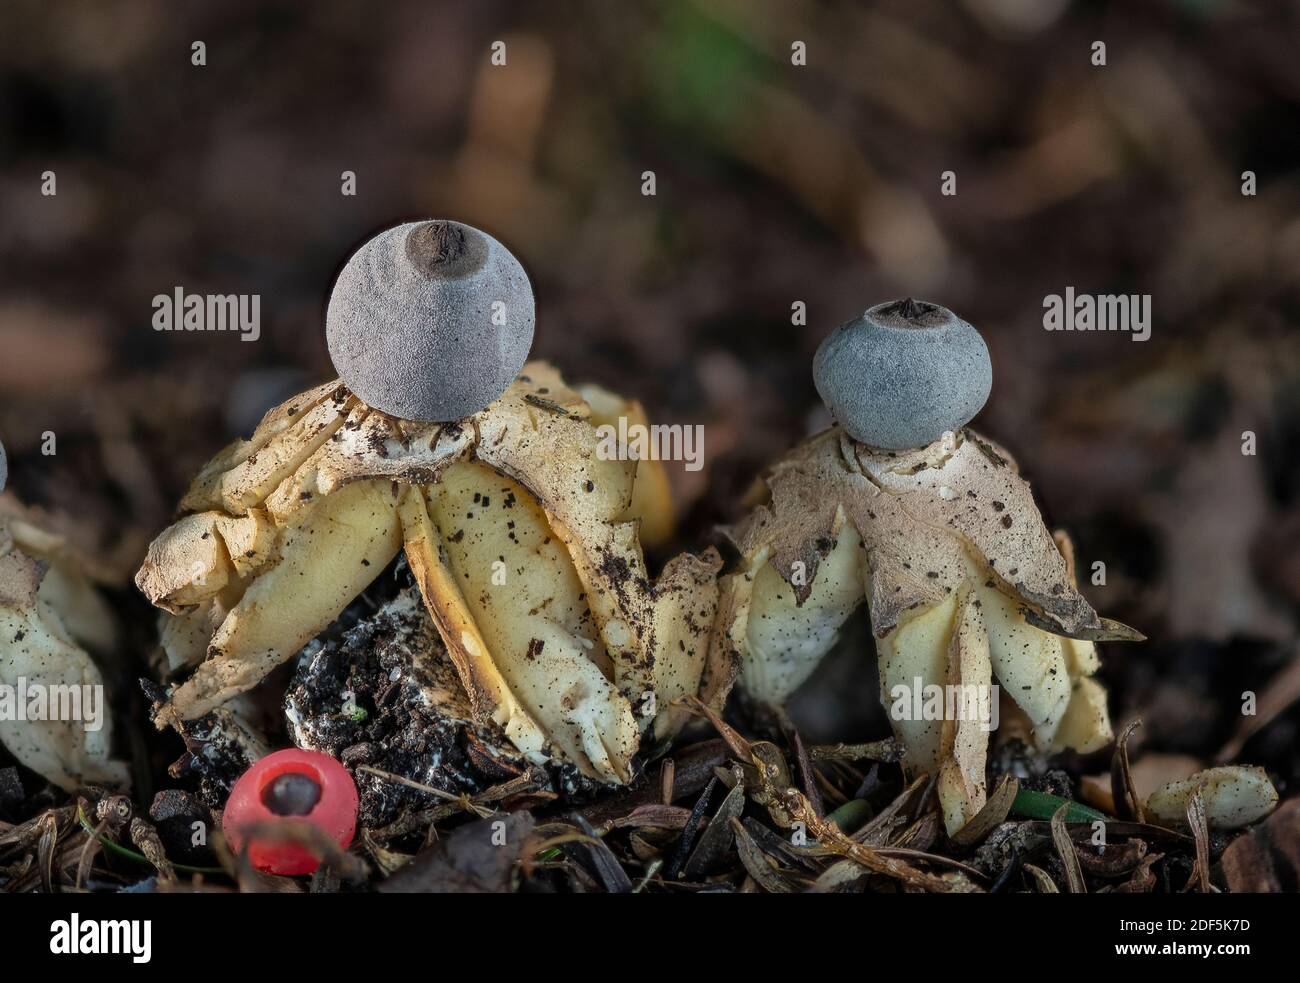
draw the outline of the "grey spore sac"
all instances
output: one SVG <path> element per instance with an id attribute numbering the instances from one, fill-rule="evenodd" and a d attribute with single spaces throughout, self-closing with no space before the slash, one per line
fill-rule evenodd
<path id="1" fill-rule="evenodd" d="M 816 388 L 837 422 L 856 440 L 875 448 L 898 450 L 922 447 L 969 422 L 981 410 L 992 388 L 992 369 L 988 350 L 978 330 L 942 306 L 908 298 L 879 304 L 837 328 L 820 346 L 814 358 L 813 374 Z"/>
<path id="2" fill-rule="evenodd" d="M 331 358 L 344 383 L 365 403 L 391 415 L 416 421 L 449 422 L 474 414 L 498 398 L 522 368 L 532 344 L 535 319 L 534 297 L 527 275 L 514 255 L 491 235 L 455 221 L 437 220 L 402 224 L 378 234 L 354 253 L 338 276 L 329 301 L 326 320 L 327 342 Z"/>

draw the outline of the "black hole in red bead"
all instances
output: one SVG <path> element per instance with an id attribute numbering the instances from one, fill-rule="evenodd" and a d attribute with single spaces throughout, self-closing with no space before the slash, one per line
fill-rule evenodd
<path id="1" fill-rule="evenodd" d="M 264 787 L 262 794 L 263 804 L 273 813 L 283 816 L 300 816 L 310 814 L 320 800 L 322 791 L 318 782 L 309 775 L 293 772 L 280 775 Z"/>

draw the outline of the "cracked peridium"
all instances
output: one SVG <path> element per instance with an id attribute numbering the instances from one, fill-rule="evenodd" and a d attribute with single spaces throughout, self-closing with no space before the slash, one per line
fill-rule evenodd
<path id="1" fill-rule="evenodd" d="M 991 714 L 912 714 L 916 701 L 899 698 L 919 688 L 956 687 L 993 696 L 996 681 L 1010 711 L 1025 715 L 1042 750 L 1096 750 L 1112 739 L 1104 688 L 1093 678 L 1099 666 L 1095 640 L 1141 638 L 1138 632 L 1099 616 L 1076 589 L 1069 539 L 1049 533 L 1010 455 L 970 430 L 948 433 L 926 448 L 903 452 L 875 451 L 833 427 L 802 443 L 769 470 L 751 498 L 752 511 L 728 532 L 742 557 L 739 569 L 721 579 L 718 615 L 702 690 L 705 701 L 719 707 L 734 683 L 756 700 L 779 705 L 804 681 L 833 644 L 845 620 L 866 600 L 876 643 L 882 695 L 909 772 L 937 774 L 945 824 L 953 833 L 985 803 L 985 765 Z"/>
<path id="2" fill-rule="evenodd" d="M 328 625 L 402 550 L 479 719 L 494 721 L 530 761 L 558 758 L 603 781 L 627 781 L 642 732 L 665 736 L 682 722 L 673 700 L 697 692 L 716 601 L 717 554 L 679 555 L 653 580 L 648 574 L 640 540 L 664 537 L 673 524 L 666 483 L 659 462 L 601 459 L 596 426 L 620 415 L 643 420 L 641 406 L 594 387 L 571 390 L 548 364 L 533 361 L 494 404 L 464 420 L 446 424 L 413 423 L 376 412 L 335 381 L 312 390 L 270 411 L 249 440 L 231 444 L 204 467 L 181 502 L 182 516 L 155 540 L 135 581 L 163 614 L 162 643 L 172 672 L 189 673 L 157 717 L 192 719 L 253 686 Z"/>

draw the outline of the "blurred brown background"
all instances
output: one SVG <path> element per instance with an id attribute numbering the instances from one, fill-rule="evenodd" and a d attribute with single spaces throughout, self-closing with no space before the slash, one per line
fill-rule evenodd
<path id="1" fill-rule="evenodd" d="M 331 277 L 353 247 L 381 228 L 410 217 L 452 217 L 486 228 L 511 246 L 531 273 L 538 298 L 537 355 L 644 400 L 658 421 L 706 424 L 705 470 L 673 472 L 684 513 L 683 544 L 702 545 L 759 468 L 826 420 L 810 381 L 810 356 L 829 329 L 875 302 L 908 293 L 947 305 L 982 329 L 994 356 L 994 394 L 976 425 L 1016 453 L 1051 522 L 1072 530 L 1083 570 L 1105 561 L 1107 585 L 1084 587 L 1095 606 L 1148 632 L 1151 644 L 1106 652 L 1116 717 L 1143 711 L 1152 745 L 1208 757 L 1236 727 L 1241 687 L 1263 687 L 1292 655 L 1300 561 L 1300 7 L 1244 0 L 1159 0 L 1106 4 L 1045 0 L 892 0 L 868 4 L 721 0 L 391 3 L 6 2 L 0 14 L 0 434 L 11 454 L 11 485 L 129 572 L 198 465 L 282 396 L 330 374 L 321 325 Z M 150 299 L 179 285 L 190 292 L 261 294 L 262 339 L 152 331 Z M 1044 332 L 1042 298 L 1070 286 L 1081 292 L 1152 294 L 1153 337 Z M 831 664 L 798 706 L 815 737 L 879 728 L 846 693 L 871 676 L 870 662 L 853 653 Z M 1269 727 L 1244 756 L 1296 776 L 1297 712 Z M 57 197 L 40 195 L 43 171 L 57 173 Z M 1242 456 L 1242 431 L 1257 433 L 1258 456 Z M 357 195 L 340 195 L 341 172 L 356 172 Z M 807 303 L 807 327 L 791 326 L 793 302 Z M 191 66 L 191 42 L 205 42 L 207 66 Z M 58 435 L 55 457 L 38 453 L 44 431 Z M 492 42 L 506 42 L 507 65 L 490 65 Z M 956 172 L 956 197 L 939 193 L 944 170 Z M 1258 195 L 1240 193 L 1245 169 L 1257 174 Z M 641 195 L 643 171 L 655 171 L 657 196 Z M 1091 64 L 1093 41 L 1106 42 L 1106 66 Z M 807 66 L 791 64 L 793 42 L 806 43 Z"/>

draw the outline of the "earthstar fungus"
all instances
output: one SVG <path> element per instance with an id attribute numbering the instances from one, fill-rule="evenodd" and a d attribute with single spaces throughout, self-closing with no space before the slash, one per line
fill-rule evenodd
<path id="1" fill-rule="evenodd" d="M 119 788 L 129 781 L 126 763 L 110 758 L 113 728 L 103 691 L 103 675 L 90 653 L 110 652 L 117 642 L 117 627 L 112 613 L 96 587 L 110 577 L 62 535 L 47 528 L 40 514 L 21 506 L 10 492 L 0 497 L 0 680 L 16 704 L 0 714 L 0 741 L 21 763 L 68 792 L 90 781 Z M 86 699 L 98 700 L 99 724 L 92 727 Z M 33 717 L 30 698 L 39 692 L 46 702 L 38 717 Z M 66 714 L 66 707 L 79 708 L 79 713 Z M 30 700 L 17 706 L 25 693 Z"/>
<path id="2" fill-rule="evenodd" d="M 1099 666 L 1094 641 L 1142 638 L 1136 631 L 1100 617 L 1076 589 L 1068 540 L 1049 533 L 1013 460 L 1004 449 L 964 427 L 967 409 L 981 406 L 988 388 L 980 371 L 954 370 L 944 363 L 947 348 L 914 331 L 912 349 L 883 360 L 859 353 L 853 361 L 876 374 L 858 381 L 868 395 L 861 401 L 846 389 L 852 377 L 827 364 L 846 357 L 847 344 L 876 345 L 880 332 L 839 331 L 817 353 L 817 388 L 837 393 L 836 417 L 867 422 L 862 410 L 889 416 L 889 433 L 930 432 L 938 421 L 950 426 L 924 446 L 903 450 L 869 447 L 837 424 L 805 441 L 767 470 L 750 498 L 751 511 L 727 532 L 741 555 L 741 567 L 720 580 L 720 599 L 702 695 L 718 707 L 736 681 L 753 700 L 779 705 L 803 682 L 830 649 L 847 617 L 866 600 L 877 648 L 882 700 L 890 709 L 894 689 L 953 685 L 987 691 L 993 680 L 1028 717 L 1041 750 L 1095 750 L 1112 740 L 1105 690 L 1093 677 Z M 984 805 L 989 720 L 947 713 L 938 720 L 891 712 L 891 724 L 906 749 L 905 770 L 937 774 L 945 825 L 953 833 Z M 927 402 L 920 431 L 911 431 L 907 405 L 877 408 L 876 391 L 904 396 L 923 384 L 926 365 L 933 370 L 931 385 L 966 387 L 948 405 L 965 408 L 956 417 L 933 417 L 939 399 Z M 897 302 L 870 309 L 868 320 L 889 309 L 955 321 L 942 307 Z M 902 382 L 888 375 L 901 364 Z"/>
<path id="3" fill-rule="evenodd" d="M 436 422 L 400 418 L 371 405 L 342 381 L 328 382 L 270 411 L 249 440 L 231 444 L 204 467 L 181 502 L 182 517 L 154 541 L 135 582 L 163 610 L 162 641 L 172 670 L 193 673 L 173 690 L 157 721 L 194 718 L 253 686 L 325 628 L 402 550 L 478 718 L 498 724 L 529 761 L 570 761 L 588 776 L 610 782 L 627 782 L 642 733 L 670 734 L 684 719 L 671 702 L 698 689 L 716 602 L 717 553 L 678 556 L 653 580 L 648 576 L 639 533 L 672 529 L 671 508 L 658 461 L 604 460 L 596 427 L 612 416 L 644 417 L 639 405 L 594 387 L 573 389 L 547 363 L 531 362 L 485 405 L 459 419 Z M 449 374 L 477 372 L 486 363 L 492 389 L 502 362 L 452 347 L 449 364 L 430 376 L 415 348 L 395 376 L 404 386 L 395 404 L 426 417 L 443 416 L 437 393 Z M 356 358 L 404 358 L 406 340 L 384 336 L 371 354 L 334 354 L 345 377 L 357 370 Z M 346 269 L 335 288 L 330 312 L 358 305 Z M 367 262 L 406 263 L 395 251 L 400 235 Z M 378 331 L 405 332 L 415 325 L 376 318 Z M 460 340 L 462 345 L 493 344 L 490 333 Z M 501 283 L 480 284 L 486 298 L 503 294 Z M 459 310 L 474 308 L 474 298 L 461 298 Z M 425 329 L 442 334 L 449 325 L 440 322 Z M 401 309 L 411 299 L 403 294 L 391 302 Z"/>

